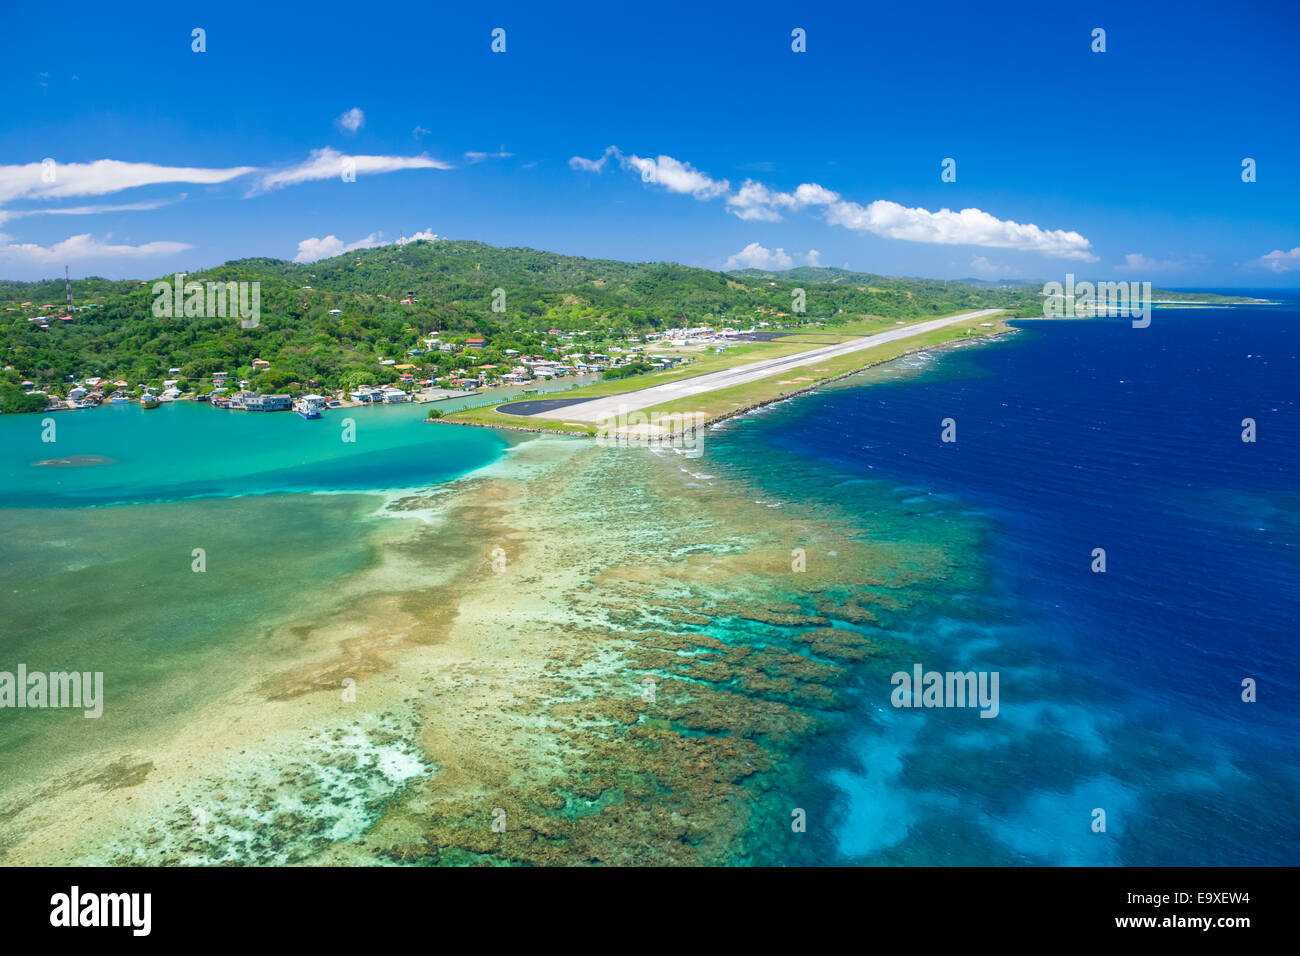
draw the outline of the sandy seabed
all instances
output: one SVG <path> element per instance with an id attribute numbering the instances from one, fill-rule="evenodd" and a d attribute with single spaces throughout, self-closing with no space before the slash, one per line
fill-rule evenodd
<path id="1" fill-rule="evenodd" d="M 698 472 L 698 462 L 636 448 L 607 449 L 582 440 L 541 436 L 519 442 L 498 462 L 456 482 L 388 500 L 368 525 L 375 559 L 367 569 L 339 580 L 329 599 L 298 609 L 248 662 L 247 680 L 194 710 L 180 725 L 90 754 L 20 794 L 7 794 L 0 844 L 5 864 L 245 864 L 716 864 L 784 861 L 796 853 L 790 823 L 802 783 L 800 750 L 836 716 L 842 684 L 861 667 L 887 669 L 904 651 L 874 629 L 879 614 L 897 613 L 952 571 L 950 557 L 939 545 L 883 541 L 824 503 L 770 500 L 733 478 Z M 806 571 L 793 571 L 794 549 L 804 549 Z"/>

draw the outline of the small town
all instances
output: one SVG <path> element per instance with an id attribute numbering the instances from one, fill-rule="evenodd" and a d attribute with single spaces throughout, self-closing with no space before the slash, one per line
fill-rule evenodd
<path id="1" fill-rule="evenodd" d="M 272 368 L 272 362 L 254 357 L 249 366 L 236 372 L 218 371 L 191 381 L 179 367 L 170 367 L 160 385 L 94 376 L 51 385 L 22 380 L 24 394 L 49 398 L 45 411 L 88 409 L 108 405 L 137 404 L 146 409 L 177 401 L 206 402 L 217 408 L 241 411 L 295 411 L 307 418 L 318 418 L 323 409 L 411 403 L 423 404 L 474 393 L 507 392 L 550 383 L 575 387 L 604 377 L 619 377 L 680 368 L 708 350 L 723 351 L 735 344 L 760 338 L 770 323 L 760 321 L 748 329 L 699 325 L 610 340 L 608 332 L 593 330 L 564 331 L 553 327 L 539 334 L 544 344 L 535 354 L 509 348 L 492 350 L 485 337 L 447 337 L 436 331 L 426 334 L 401 359 L 379 356 L 375 381 L 317 395 L 307 390 L 321 387 L 316 381 L 286 383 L 284 392 L 259 391 L 258 378 Z M 436 375 L 438 368 L 423 359 L 436 353 L 451 353 L 455 358 L 451 371 Z M 50 321 L 75 322 L 73 314 L 40 314 L 28 320 L 41 329 L 49 328 Z M 66 307 L 68 313 L 95 306 Z M 499 356 L 498 362 L 479 360 Z"/>

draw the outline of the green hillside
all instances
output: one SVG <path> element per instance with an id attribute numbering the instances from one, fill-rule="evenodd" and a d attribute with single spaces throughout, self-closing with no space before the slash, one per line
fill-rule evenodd
<path id="1" fill-rule="evenodd" d="M 0 280 L 0 335 L 7 357 L 0 379 L 0 409 L 17 410 L 24 379 L 56 392 L 71 378 L 94 376 L 158 385 L 176 367 L 190 387 L 202 387 L 217 370 L 252 379 L 255 357 L 271 364 L 255 375 L 261 391 L 304 391 L 396 381 L 398 372 L 378 364 L 383 357 L 418 365 L 422 376 L 436 376 L 466 365 L 463 351 L 407 356 L 431 330 L 450 343 L 481 336 L 488 342 L 472 354 L 474 363 L 504 363 L 506 348 L 533 353 L 561 341 L 547 330 L 589 331 L 582 341 L 593 350 L 635 334 L 671 326 L 710 324 L 749 327 L 759 320 L 786 327 L 818 321 L 831 325 L 864 317 L 917 318 L 982 307 L 1037 310 L 1037 290 L 982 289 L 960 283 L 880 277 L 823 269 L 727 274 L 670 263 L 633 263 L 569 256 L 523 248 L 498 248 L 474 242 L 440 240 L 376 247 L 305 265 L 265 258 L 239 260 L 186 276 L 186 281 L 260 282 L 260 323 L 256 329 L 242 328 L 237 317 L 154 317 L 153 279 L 120 281 L 90 278 L 73 281 L 73 320 L 63 322 L 64 283 L 59 279 L 27 283 Z M 792 314 L 794 290 L 805 289 L 806 311 Z M 494 288 L 504 290 L 504 312 L 492 311 Z M 49 314 L 48 329 L 30 319 Z"/>

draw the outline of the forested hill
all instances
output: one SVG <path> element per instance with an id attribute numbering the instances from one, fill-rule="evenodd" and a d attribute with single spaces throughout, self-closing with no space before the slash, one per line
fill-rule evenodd
<path id="1" fill-rule="evenodd" d="M 236 315 L 155 317 L 153 283 L 170 275 L 140 280 L 77 279 L 71 284 L 76 312 L 65 322 L 63 279 L 25 283 L 0 280 L 0 335 L 8 357 L 0 386 L 29 380 L 42 387 L 94 375 L 156 384 L 177 366 L 187 380 L 198 381 L 216 371 L 238 371 L 258 357 L 272 364 L 262 385 L 270 389 L 298 382 L 337 388 L 352 381 L 383 381 L 390 373 L 377 367 L 380 357 L 401 357 L 419 345 L 421 336 L 436 330 L 452 343 L 476 336 L 489 340 L 480 360 L 489 362 L 507 347 L 526 351 L 556 343 L 546 330 L 587 331 L 592 345 L 667 326 L 711 324 L 750 327 L 756 322 L 843 321 L 865 315 L 905 318 L 947 314 L 977 307 L 1038 308 L 1037 289 L 983 289 L 959 283 L 844 274 L 825 278 L 826 270 L 794 270 L 788 273 L 723 273 L 669 263 L 634 263 L 567 256 L 524 248 L 499 248 L 467 241 L 424 240 L 361 250 L 305 265 L 266 258 L 238 260 L 185 276 L 187 281 L 260 282 L 260 321 L 256 329 L 242 329 Z M 794 289 L 805 290 L 805 313 L 793 313 Z M 492 311 L 495 289 L 504 290 L 504 311 Z M 429 366 L 456 362 L 445 354 L 421 360 Z"/>

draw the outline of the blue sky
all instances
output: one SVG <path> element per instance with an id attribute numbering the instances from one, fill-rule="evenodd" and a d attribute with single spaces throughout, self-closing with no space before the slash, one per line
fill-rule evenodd
<path id="1" fill-rule="evenodd" d="M 881 5 L 607 3 L 542 9 L 540 4 L 315 4 L 292 12 L 271 4 L 14 5 L 8 10 L 0 119 L 0 277 L 27 279 L 61 274 L 151 277 L 253 255 L 294 259 L 425 233 L 597 257 L 676 261 L 710 268 L 820 264 L 888 274 L 942 277 L 1129 278 L 1170 286 L 1300 286 L 1300 10 L 1292 3 L 1081 3 L 1056 11 L 1049 4 L 928 2 Z M 793 28 L 806 30 L 807 53 L 791 52 Z M 943 159 L 956 160 L 956 182 L 940 181 Z M 489 49 L 497 26 L 506 30 L 504 54 Z M 1257 163 L 1257 182 L 1241 181 L 1246 157 Z M 1106 30 L 1106 52 L 1090 50 L 1097 26 Z M 205 30 L 206 53 L 191 51 L 195 27 Z M 342 181 L 346 157 L 357 157 L 355 182 Z"/>

